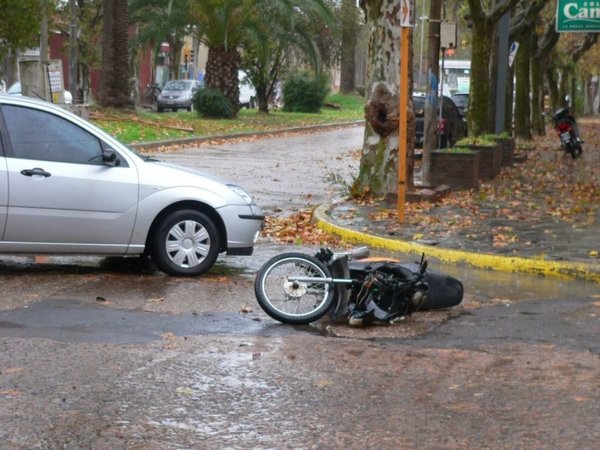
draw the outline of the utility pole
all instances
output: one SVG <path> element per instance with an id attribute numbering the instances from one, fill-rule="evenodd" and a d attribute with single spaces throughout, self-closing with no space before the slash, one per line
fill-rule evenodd
<path id="1" fill-rule="evenodd" d="M 510 12 L 506 12 L 497 25 L 497 40 L 495 44 L 497 47 L 496 76 L 492 85 L 494 88 L 494 102 L 495 106 L 494 115 L 495 119 L 494 124 L 494 130 L 496 134 L 500 134 L 505 131 L 506 104 L 504 100 L 506 96 L 509 59 L 509 36 Z"/>
<path id="2" fill-rule="evenodd" d="M 422 10 L 422 14 L 419 18 L 420 22 L 420 41 L 419 70 L 418 83 L 419 87 L 423 87 L 423 59 L 424 39 L 424 35 L 425 23 L 428 18 L 425 14 L 425 1 L 423 1 Z"/>
<path id="3" fill-rule="evenodd" d="M 77 57 L 77 36 L 78 30 L 77 17 L 76 0 L 70 0 L 70 23 L 69 46 L 69 90 L 73 96 L 73 100 L 76 99 L 78 90 L 77 75 L 77 68 L 78 64 Z"/>
<path id="4" fill-rule="evenodd" d="M 430 169 L 431 153 L 437 146 L 438 104 L 439 70 L 440 44 L 440 31 L 442 4 L 442 0 L 431 0 L 430 6 L 428 44 L 427 77 L 427 84 L 424 117 L 424 138 L 421 167 L 422 183 L 426 186 L 430 185 Z"/>
<path id="5" fill-rule="evenodd" d="M 48 2 L 45 1 L 41 3 L 43 8 L 40 26 L 40 49 L 39 53 L 38 84 L 39 95 L 43 98 L 52 101 L 48 91 L 47 84 L 48 56 L 48 16 L 47 12 L 48 8 Z"/>

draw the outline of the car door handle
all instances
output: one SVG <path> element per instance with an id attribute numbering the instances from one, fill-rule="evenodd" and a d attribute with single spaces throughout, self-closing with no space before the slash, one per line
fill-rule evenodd
<path id="1" fill-rule="evenodd" d="M 32 169 L 25 169 L 20 172 L 22 175 L 29 176 L 40 175 L 44 177 L 50 177 L 51 173 L 48 172 L 41 168 L 34 168 Z"/>

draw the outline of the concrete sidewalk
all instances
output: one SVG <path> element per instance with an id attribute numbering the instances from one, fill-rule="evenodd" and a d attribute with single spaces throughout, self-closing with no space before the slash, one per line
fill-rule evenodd
<path id="1" fill-rule="evenodd" d="M 333 201 L 318 208 L 315 213 L 315 221 L 318 227 L 340 237 L 345 241 L 385 250 L 419 255 L 423 253 L 442 262 L 466 264 L 478 268 L 510 272 L 520 272 L 587 281 L 600 282 L 600 154 L 593 138 L 598 124 L 597 118 L 582 122 L 583 135 L 587 136 L 582 159 L 574 160 L 564 156 L 554 132 L 536 140 L 537 145 L 525 162 L 504 169 L 499 176 L 474 190 L 450 193 L 447 199 L 433 205 L 418 204 L 408 205 L 404 224 L 398 224 L 395 206 L 387 206 L 382 203 L 346 200 Z"/>
<path id="2" fill-rule="evenodd" d="M 533 251 L 521 252 L 517 255 L 499 251 L 481 241 L 470 240 L 466 235 L 447 235 L 442 242 L 419 239 L 419 231 L 412 227 L 406 227 L 404 234 L 409 235 L 412 229 L 415 233 L 414 237 L 393 235 L 386 231 L 386 224 L 380 221 L 375 223 L 369 220 L 371 207 L 359 206 L 346 201 L 319 206 L 314 216 L 317 227 L 342 239 L 347 242 L 387 251 L 418 255 L 424 253 L 429 258 L 434 258 L 445 263 L 464 264 L 476 268 L 508 272 L 518 272 L 555 277 L 563 279 L 574 279 L 600 283 L 600 264 L 595 256 L 587 260 L 578 258 L 569 259 L 573 254 L 573 248 L 567 243 L 549 254 L 537 254 Z M 592 248 L 600 246 L 600 232 L 596 231 L 585 235 L 585 240 Z M 525 223 L 521 229 L 523 233 L 528 233 Z"/>

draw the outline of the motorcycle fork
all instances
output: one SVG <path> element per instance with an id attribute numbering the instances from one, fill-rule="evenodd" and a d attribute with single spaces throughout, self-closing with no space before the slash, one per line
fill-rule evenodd
<path id="1" fill-rule="evenodd" d="M 333 321 L 348 314 L 348 306 L 350 297 L 352 282 L 348 265 L 348 257 L 344 255 L 334 260 L 328 267 L 333 278 L 344 282 L 335 282 L 333 286 L 334 292 L 334 298 L 333 307 L 331 312 Z"/>

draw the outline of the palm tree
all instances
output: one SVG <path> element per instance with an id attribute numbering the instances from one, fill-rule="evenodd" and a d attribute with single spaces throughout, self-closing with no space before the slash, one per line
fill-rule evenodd
<path id="1" fill-rule="evenodd" d="M 291 17 L 298 14 L 317 10 L 320 6 L 323 10 L 323 0 L 192 0 L 191 16 L 197 28 L 198 40 L 207 46 L 209 50 L 206 67 L 205 82 L 207 87 L 219 89 L 227 96 L 237 112 L 239 95 L 238 80 L 238 70 L 240 63 L 240 50 L 244 45 L 251 47 L 250 41 L 260 35 L 265 36 L 265 30 L 269 30 L 266 35 L 273 39 L 274 35 L 269 33 L 281 25 L 270 22 L 271 17 Z M 270 16 L 262 16 L 266 12 Z"/>
<path id="2" fill-rule="evenodd" d="M 189 34 L 190 26 L 189 12 L 190 8 L 190 0 L 130 0 L 130 22 L 138 26 L 137 33 L 130 46 L 133 51 L 146 45 L 151 45 L 154 51 L 152 55 L 156 56 L 162 42 L 167 42 L 171 50 L 171 57 L 169 61 L 169 74 L 171 79 L 178 78 L 181 51 L 184 37 Z"/>
<path id="3" fill-rule="evenodd" d="M 285 67 L 290 61 L 290 55 L 297 54 L 304 55 L 318 73 L 321 67 L 321 60 L 315 39 L 322 26 L 330 26 L 333 22 L 333 14 L 322 0 L 306 0 L 293 2 L 265 2 L 257 7 L 254 14 L 254 22 L 248 25 L 247 37 L 242 44 L 242 60 L 243 66 L 256 89 L 259 111 L 268 113 L 268 100 L 272 94 L 276 83 L 281 76 Z"/>
<path id="4" fill-rule="evenodd" d="M 102 106 L 110 106 L 119 108 L 132 106 L 129 90 L 128 37 L 128 0 L 103 0 L 102 60 L 102 65 L 99 95 L 99 101 Z"/>
<path id="5" fill-rule="evenodd" d="M 253 12 L 258 2 L 251 0 L 192 0 L 191 17 L 197 27 L 198 39 L 209 48 L 204 81 L 207 87 L 217 89 L 224 93 L 231 102 L 237 113 L 239 96 L 238 78 L 239 56 L 238 49 L 245 36 L 248 25 L 253 20 Z"/>

